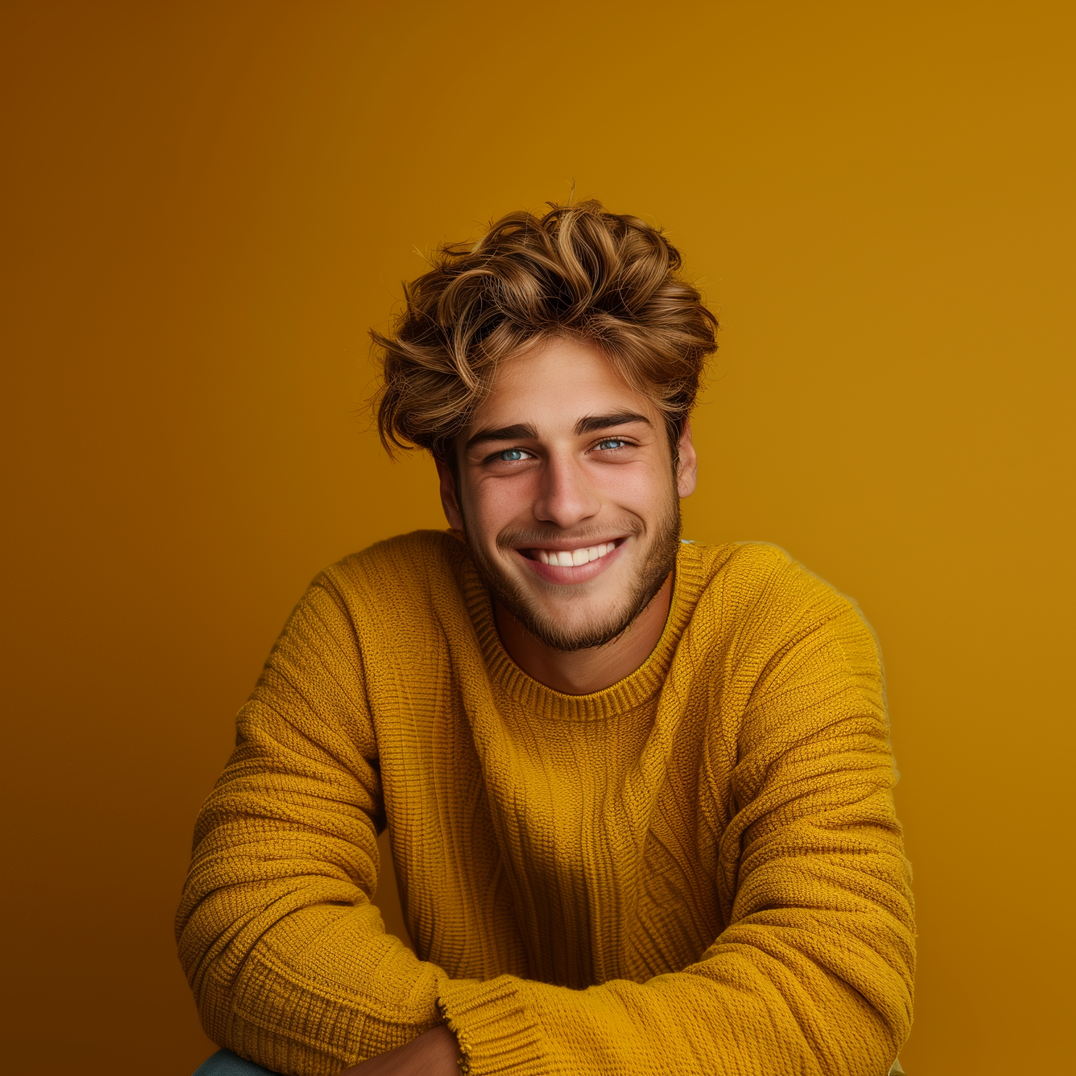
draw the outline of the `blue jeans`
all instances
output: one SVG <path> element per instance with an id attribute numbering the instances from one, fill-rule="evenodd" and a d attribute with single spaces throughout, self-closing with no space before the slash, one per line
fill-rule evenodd
<path id="1" fill-rule="evenodd" d="M 192 1076 L 275 1076 L 277 1075 L 254 1063 L 245 1060 L 229 1050 L 222 1049 L 206 1060 L 196 1071 Z"/>
<path id="2" fill-rule="evenodd" d="M 244 1060 L 229 1050 L 222 1049 L 213 1055 L 197 1069 L 193 1076 L 278 1076 L 260 1066 Z M 894 1062 L 889 1076 L 903 1076 L 903 1071 L 898 1060 Z"/>

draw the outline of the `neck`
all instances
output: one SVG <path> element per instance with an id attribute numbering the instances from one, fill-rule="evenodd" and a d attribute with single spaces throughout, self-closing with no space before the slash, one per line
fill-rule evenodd
<path id="1" fill-rule="evenodd" d="M 623 633 L 603 646 L 570 652 L 553 649 L 528 632 L 498 600 L 494 602 L 495 621 L 502 644 L 516 665 L 534 679 L 563 694 L 578 695 L 589 694 L 611 686 L 632 673 L 647 659 L 661 636 L 670 607 L 673 577 L 671 573 L 654 597 Z"/>

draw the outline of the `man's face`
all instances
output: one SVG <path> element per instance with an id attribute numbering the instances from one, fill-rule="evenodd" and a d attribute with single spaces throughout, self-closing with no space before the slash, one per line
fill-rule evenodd
<path id="1" fill-rule="evenodd" d="M 477 565 L 496 598 L 533 635 L 556 650 L 571 651 L 604 644 L 619 636 L 655 596 L 674 566 L 679 534 L 679 497 L 688 495 L 695 486 L 695 454 L 687 427 L 680 441 L 676 470 L 662 416 L 648 400 L 634 391 L 594 347 L 575 341 L 553 339 L 508 360 L 499 369 L 490 392 L 456 442 L 459 481 L 457 489 L 448 467 L 439 463 L 443 502 L 450 525 L 463 529 Z"/>

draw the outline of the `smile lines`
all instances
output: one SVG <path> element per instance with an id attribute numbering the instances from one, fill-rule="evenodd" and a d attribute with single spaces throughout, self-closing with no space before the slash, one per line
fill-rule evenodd
<path id="1" fill-rule="evenodd" d="M 534 559 L 544 564 L 555 566 L 567 567 L 583 565 L 603 557 L 616 548 L 617 542 L 605 542 L 594 546 L 584 547 L 573 550 L 550 550 L 539 548 L 534 548 L 529 551 Z"/>

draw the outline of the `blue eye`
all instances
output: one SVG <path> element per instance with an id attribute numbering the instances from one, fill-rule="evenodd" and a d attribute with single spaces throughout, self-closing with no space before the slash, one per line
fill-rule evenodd
<path id="1" fill-rule="evenodd" d="M 498 454 L 498 458 L 506 462 L 515 462 L 520 460 L 523 458 L 523 454 L 522 450 L 514 449 L 510 449 L 502 451 Z"/>
<path id="2" fill-rule="evenodd" d="M 615 438 L 607 438 L 599 442 L 598 448 L 603 449 L 613 448 L 614 449 L 618 448 L 627 444 L 627 442 L 621 439 Z"/>

